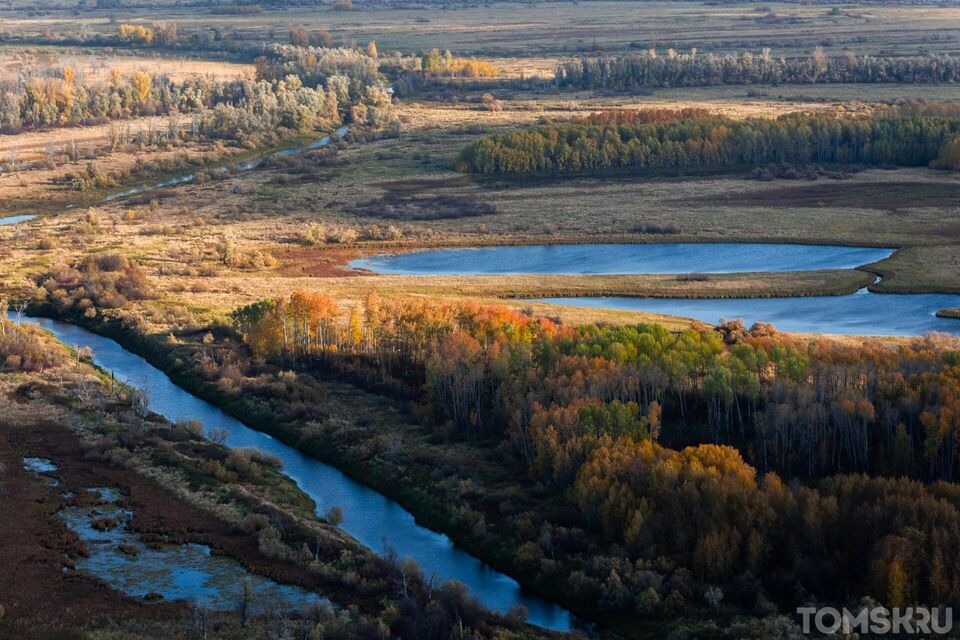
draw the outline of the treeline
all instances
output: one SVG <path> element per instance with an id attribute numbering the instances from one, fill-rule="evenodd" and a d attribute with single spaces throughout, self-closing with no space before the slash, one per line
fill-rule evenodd
<path id="1" fill-rule="evenodd" d="M 523 131 L 480 137 L 461 152 L 457 167 L 463 171 L 500 175 L 552 175 L 572 173 L 741 167 L 780 163 L 803 165 L 814 163 L 852 163 L 870 165 L 924 166 L 938 163 L 943 152 L 960 132 L 960 119 L 952 116 L 908 116 L 840 117 L 834 114 L 790 114 L 774 119 L 738 120 L 689 110 L 669 113 L 657 109 L 653 119 L 647 111 L 611 112 L 598 114 L 566 124 L 546 125 Z"/>
<path id="2" fill-rule="evenodd" d="M 125 74 L 112 70 L 107 81 L 86 81 L 70 66 L 39 75 L 0 81 L 0 131 L 15 132 L 24 128 L 96 123 L 139 116 L 164 114 L 193 116 L 192 126 L 183 130 L 172 120 L 170 136 L 192 135 L 249 142 L 254 135 L 273 134 L 285 130 L 302 133 L 333 128 L 348 120 L 361 126 L 381 127 L 393 121 L 391 97 L 383 87 L 374 60 L 354 50 L 279 47 L 272 56 L 258 59 L 258 78 L 220 81 L 210 77 L 197 77 L 179 81 L 142 71 Z"/>
<path id="3" fill-rule="evenodd" d="M 502 442 L 532 479 L 569 495 L 585 525 L 627 549 L 632 559 L 611 567 L 562 573 L 570 588 L 611 610 L 663 613 L 688 600 L 696 589 L 665 579 L 661 566 L 687 567 L 700 581 L 726 584 L 752 574 L 751 599 L 762 592 L 795 602 L 798 585 L 821 596 L 843 598 L 868 594 L 888 604 L 960 602 L 960 488 L 948 482 L 958 478 L 957 446 L 960 435 L 960 355 L 929 338 L 894 347 L 873 343 L 857 346 L 787 337 L 762 324 L 749 331 L 734 323 L 717 330 L 670 332 L 658 325 L 569 327 L 504 308 L 409 299 L 385 300 L 374 294 L 352 309 L 323 294 L 299 292 L 236 309 L 232 319 L 255 355 L 297 365 L 332 368 L 373 386 L 394 388 L 430 406 L 449 435 Z M 521 562 L 542 579 L 555 572 L 563 541 L 557 538 L 523 544 Z M 777 475 L 806 477 L 807 485 L 786 485 Z"/>
<path id="4" fill-rule="evenodd" d="M 758 84 L 863 83 L 900 83 L 913 84 L 948 83 L 960 80 L 960 58 L 945 54 L 879 57 L 849 53 L 841 56 L 829 56 L 819 47 L 810 57 L 774 58 L 766 48 L 758 54 L 747 52 L 739 54 L 699 54 L 695 48 L 689 54 L 681 54 L 671 49 L 664 56 L 652 49 L 644 53 L 581 58 L 560 64 L 554 73 L 558 86 L 579 89 L 608 90 L 631 90 L 644 87 L 680 87 Z"/>
<path id="5" fill-rule="evenodd" d="M 561 484 L 571 479 L 597 437 L 649 433 L 677 443 L 694 439 L 738 445 L 759 468 L 812 478 L 843 471 L 954 481 L 960 477 L 960 404 L 960 355 L 926 339 L 896 349 L 875 344 L 850 348 L 831 341 L 803 342 L 761 325 L 748 331 L 735 322 L 716 330 L 669 333 L 660 325 L 566 327 L 497 307 L 425 302 L 405 299 L 381 301 L 374 295 L 364 305 L 345 310 L 325 294 L 298 292 L 290 297 L 262 301 L 234 311 L 233 319 L 256 355 L 308 362 L 328 359 L 333 354 L 360 354 L 376 363 L 375 379 L 407 379 L 417 371 L 430 401 L 463 433 L 477 438 L 508 437 L 525 460 Z M 584 430 L 584 423 L 602 425 Z"/>
<path id="6" fill-rule="evenodd" d="M 357 49 L 337 48 L 301 47 L 289 45 L 275 45 L 267 56 L 258 57 L 255 61 L 258 79 L 275 83 L 293 77 L 299 78 L 303 85 L 322 87 L 337 101 L 345 118 L 358 125 L 379 128 L 392 124 L 395 120 L 390 93 L 384 84 L 376 58 Z"/>

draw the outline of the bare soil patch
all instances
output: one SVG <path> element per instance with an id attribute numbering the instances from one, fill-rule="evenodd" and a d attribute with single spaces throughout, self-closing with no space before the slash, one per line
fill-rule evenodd
<path id="1" fill-rule="evenodd" d="M 322 278 L 364 275 L 368 272 L 351 269 L 346 265 L 352 260 L 361 256 L 361 249 L 332 249 L 320 247 L 299 247 L 278 253 L 276 257 L 280 260 L 281 264 L 279 271 L 281 275 L 289 277 L 305 276 Z"/>

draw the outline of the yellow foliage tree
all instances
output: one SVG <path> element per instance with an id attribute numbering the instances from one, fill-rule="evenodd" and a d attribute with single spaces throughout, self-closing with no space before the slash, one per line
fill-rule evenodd
<path id="1" fill-rule="evenodd" d="M 155 33 L 153 29 L 141 25 L 125 24 L 118 25 L 118 36 L 121 40 L 133 43 L 146 44 L 153 44 L 155 37 Z"/>
<path id="2" fill-rule="evenodd" d="M 142 103 L 146 102 L 150 94 L 152 86 L 152 76 L 147 72 L 141 71 L 134 73 L 131 77 L 131 83 L 136 91 L 139 100 Z"/>

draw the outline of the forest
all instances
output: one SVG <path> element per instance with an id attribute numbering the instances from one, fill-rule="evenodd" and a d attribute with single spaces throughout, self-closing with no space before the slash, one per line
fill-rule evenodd
<path id="1" fill-rule="evenodd" d="M 612 571 L 618 576 L 612 585 L 608 569 L 571 573 L 569 586 L 617 611 L 664 612 L 685 598 L 664 580 L 662 566 L 688 567 L 693 579 L 729 586 L 747 579 L 773 598 L 790 600 L 801 583 L 805 592 L 836 598 L 865 594 L 888 603 L 960 601 L 957 534 L 960 521 L 956 450 L 960 428 L 960 354 L 927 337 L 897 347 L 868 342 L 861 346 L 788 336 L 763 323 L 748 329 L 735 322 L 710 330 L 670 333 L 660 325 L 570 326 L 502 307 L 371 296 L 352 308 L 324 294 L 301 291 L 236 309 L 231 318 L 254 356 L 309 370 L 333 370 L 365 385 L 416 400 L 431 409 L 437 429 L 457 439 L 499 442 L 529 479 L 549 485 L 576 505 L 582 524 L 627 550 L 632 560 Z M 523 547 L 523 562 L 537 572 L 550 570 L 553 553 L 543 541 Z M 843 523 L 858 522 L 854 536 Z"/>
<path id="2" fill-rule="evenodd" d="M 819 46 L 810 57 L 774 57 L 768 48 L 756 53 L 746 51 L 740 54 L 703 54 L 694 49 L 685 54 L 670 49 L 664 55 L 651 48 L 644 53 L 585 57 L 561 63 L 554 74 L 559 87 L 578 89 L 629 90 L 645 87 L 684 87 L 764 84 L 769 85 L 827 83 L 904 83 L 913 84 L 948 83 L 960 80 L 960 58 L 944 54 L 879 57 L 848 52 L 840 56 L 830 56 Z"/>
<path id="3" fill-rule="evenodd" d="M 913 166 L 949 165 L 960 126 L 960 120 L 953 115 L 903 115 L 898 109 L 869 116 L 844 117 L 836 114 L 788 114 L 775 119 L 756 118 L 743 120 L 711 115 L 699 110 L 660 110 L 599 113 L 567 123 L 480 137 L 461 151 L 457 167 L 462 171 L 498 175 L 553 175 L 576 173 L 631 172 L 657 170 L 735 168 L 775 163 L 801 165 L 816 163 Z"/>

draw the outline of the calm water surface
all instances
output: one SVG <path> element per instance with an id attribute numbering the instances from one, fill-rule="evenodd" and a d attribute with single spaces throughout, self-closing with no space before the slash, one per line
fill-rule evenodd
<path id="1" fill-rule="evenodd" d="M 94 575 L 114 588 L 134 597 L 157 595 L 167 600 L 187 600 L 196 605 L 218 610 L 236 610 L 243 598 L 244 584 L 248 585 L 250 612 L 257 614 L 272 611 L 302 611 L 312 604 L 324 600 L 312 592 L 295 586 L 283 585 L 248 571 L 236 560 L 222 556 L 215 556 L 207 545 L 194 544 L 147 546 L 127 527 L 134 513 L 119 506 L 119 492 L 112 487 L 86 489 L 100 498 L 97 505 L 74 505 L 63 508 L 56 514 L 85 544 L 88 553 L 76 563 L 77 569 Z M 51 474 L 57 471 L 57 465 L 45 458 L 23 458 L 23 466 L 53 486 L 60 484 Z M 106 528 L 94 526 L 97 520 L 114 519 L 114 526 Z"/>
<path id="2" fill-rule="evenodd" d="M 582 244 L 441 249 L 370 257 L 351 261 L 350 266 L 385 274 L 422 275 L 541 274 L 630 274 L 721 273 L 775 271 L 799 271 L 823 269 L 847 269 L 883 260 L 892 254 L 893 249 L 815 245 L 736 243 L 662 243 L 658 244 Z"/>
<path id="3" fill-rule="evenodd" d="M 440 580 L 459 580 L 488 608 L 502 612 L 517 604 L 526 607 L 530 623 L 551 629 L 566 630 L 572 628 L 573 618 L 565 609 L 523 591 L 513 579 L 490 568 L 479 560 L 455 546 L 448 537 L 416 524 L 412 515 L 395 502 L 351 479 L 341 472 L 282 443 L 268 435 L 251 428 L 177 386 L 162 372 L 115 342 L 70 324 L 42 318 L 23 318 L 23 322 L 30 322 L 49 330 L 66 344 L 92 347 L 96 364 L 113 372 L 120 379 L 147 391 L 150 409 L 171 419 L 199 419 L 208 429 L 219 427 L 228 433 L 226 444 L 232 447 L 252 447 L 275 455 L 282 461 L 285 474 L 294 480 L 317 504 L 318 514 L 334 506 L 342 507 L 344 518 L 340 527 L 370 549 L 381 552 L 389 545 L 402 557 L 410 557 L 420 564 L 426 575 L 435 574 Z"/>
<path id="4" fill-rule="evenodd" d="M 0 226 L 10 225 L 28 221 L 36 218 L 38 216 L 31 214 L 24 214 L 22 215 L 18 215 L 0 218 Z"/>
<path id="5" fill-rule="evenodd" d="M 693 318 L 715 324 L 721 319 L 743 319 L 748 326 L 755 321 L 770 322 L 782 331 L 864 335 L 921 335 L 929 331 L 945 332 L 960 336 L 960 320 L 936 317 L 935 312 L 940 309 L 960 306 L 960 295 L 924 294 L 875 294 L 863 290 L 851 295 L 792 298 L 725 299 L 679 299 L 612 297 L 552 298 L 538 301 L 575 306 L 654 312 Z"/>

